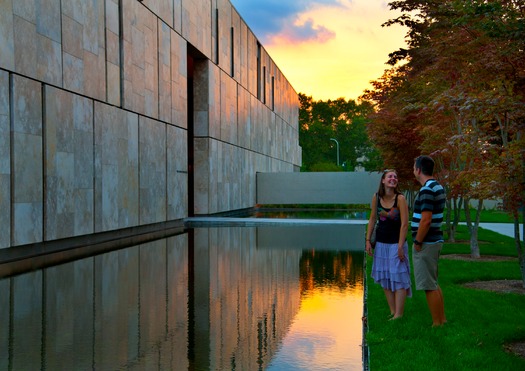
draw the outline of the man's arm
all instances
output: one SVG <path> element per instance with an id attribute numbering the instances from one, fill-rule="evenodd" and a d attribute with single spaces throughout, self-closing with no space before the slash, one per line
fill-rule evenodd
<path id="1" fill-rule="evenodd" d="M 421 214 L 421 218 L 415 239 L 415 241 L 423 242 L 424 239 L 430 228 L 432 219 L 432 212 L 430 211 L 423 211 Z M 416 249 L 420 249 L 421 247 L 420 245 L 416 245 Z"/>

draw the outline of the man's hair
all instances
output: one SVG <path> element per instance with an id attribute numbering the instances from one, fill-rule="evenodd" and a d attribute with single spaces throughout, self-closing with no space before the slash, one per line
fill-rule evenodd
<path id="1" fill-rule="evenodd" d="M 429 156 L 424 155 L 417 157 L 415 160 L 415 165 L 416 169 L 421 169 L 421 172 L 425 175 L 429 176 L 433 175 L 434 167 L 434 160 Z"/>

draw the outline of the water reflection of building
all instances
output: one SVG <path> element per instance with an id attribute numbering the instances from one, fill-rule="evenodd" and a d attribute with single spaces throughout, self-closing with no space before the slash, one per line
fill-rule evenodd
<path id="1" fill-rule="evenodd" d="M 0 280 L 0 320 L 5 326 L 0 327 L 0 346 L 5 350 L 0 358 L 0 369 L 227 369 L 252 370 L 268 364 L 299 308 L 300 301 L 299 272 L 300 251 L 256 249 L 256 228 L 230 228 L 208 229 L 202 228 L 188 234 L 183 234 L 29 273 Z"/>
<path id="2" fill-rule="evenodd" d="M 255 370 L 268 364 L 278 347 L 299 308 L 300 302 L 299 275 L 299 261 L 302 251 L 258 249 L 254 248 L 256 239 L 256 228 L 246 228 L 206 229 L 195 229 L 195 254 L 201 246 L 203 255 L 209 254 L 209 312 L 211 326 L 209 330 L 210 344 L 212 351 L 209 364 L 198 364 L 205 369 Z M 217 243 L 209 246 L 209 252 L 205 250 L 209 240 Z M 207 272 L 196 272 L 197 276 Z M 199 260 L 204 260 L 200 254 Z M 202 264 L 201 269 L 207 269 Z M 203 290 L 208 290 L 205 284 Z"/>
<path id="3" fill-rule="evenodd" d="M 20 370 L 25 369 L 73 370 L 84 369 L 131 369 L 137 365 L 143 365 L 142 369 L 150 369 L 160 365 L 165 369 L 175 369 L 187 363 L 187 347 L 188 319 L 187 309 L 188 287 L 187 275 L 188 267 L 188 235 L 179 235 L 173 237 L 104 254 L 0 280 L 0 310 L 1 320 L 0 345 L 3 353 L 0 359 L 0 369 Z"/>

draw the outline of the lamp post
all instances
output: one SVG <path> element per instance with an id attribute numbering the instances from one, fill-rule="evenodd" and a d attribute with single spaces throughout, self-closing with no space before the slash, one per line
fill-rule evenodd
<path id="1" fill-rule="evenodd" d="M 336 143 L 337 151 L 337 166 L 339 166 L 339 144 L 337 140 L 333 138 L 330 138 L 330 140 L 335 142 Z"/>

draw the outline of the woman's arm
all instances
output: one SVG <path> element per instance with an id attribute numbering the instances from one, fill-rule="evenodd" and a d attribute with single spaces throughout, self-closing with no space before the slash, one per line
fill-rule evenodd
<path id="1" fill-rule="evenodd" d="M 371 236 L 373 229 L 375 226 L 377 219 L 377 197 L 375 193 L 374 195 L 371 202 L 371 210 L 370 217 L 368 223 L 366 235 L 366 241 L 365 248 L 368 255 L 372 255 L 372 247 L 370 241 Z"/>
<path id="2" fill-rule="evenodd" d="M 400 232 L 398 244 L 398 255 L 400 260 L 404 260 L 404 249 L 403 249 L 406 238 L 408 231 L 408 205 L 406 199 L 403 195 L 398 195 L 398 206 L 400 211 L 400 215 L 401 223 Z"/>

